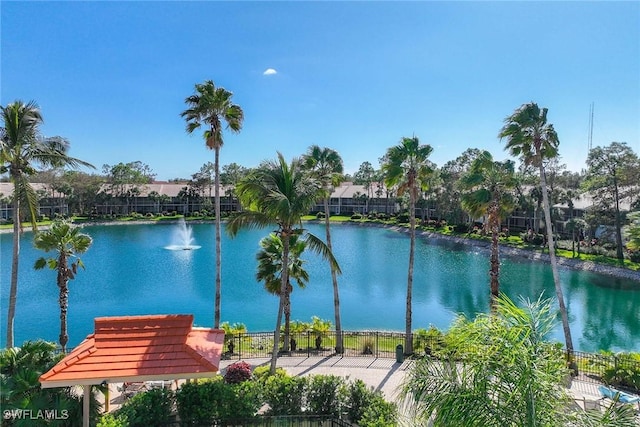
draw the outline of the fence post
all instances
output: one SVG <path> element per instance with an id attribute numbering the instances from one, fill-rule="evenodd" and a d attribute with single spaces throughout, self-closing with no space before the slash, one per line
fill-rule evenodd
<path id="1" fill-rule="evenodd" d="M 310 345 L 310 331 L 308 331 L 306 332 L 307 336 L 307 357 L 310 357 L 311 348 Z"/>
<path id="2" fill-rule="evenodd" d="M 376 353 L 375 355 L 377 359 L 379 355 L 379 332 L 377 331 L 375 332 L 376 340 Z"/>

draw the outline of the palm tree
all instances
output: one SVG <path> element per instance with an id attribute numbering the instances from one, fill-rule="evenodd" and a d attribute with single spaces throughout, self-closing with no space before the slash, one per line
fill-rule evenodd
<path id="1" fill-rule="evenodd" d="M 321 195 L 322 188 L 319 182 L 304 171 L 300 159 L 294 159 L 288 165 L 282 154 L 278 152 L 278 159 L 274 161 L 266 161 L 238 184 L 237 193 L 244 209 L 227 222 L 227 230 L 233 238 L 242 228 L 263 228 L 269 225 L 277 224 L 277 233 L 283 243 L 282 256 L 282 266 L 289 266 L 290 247 L 291 237 L 295 235 L 303 235 L 309 248 L 331 261 L 331 268 L 341 272 L 337 262 L 323 241 L 301 228 L 301 218 L 308 213 Z M 274 342 L 270 369 L 271 373 L 275 373 L 280 336 L 280 328 L 284 306 L 289 273 L 288 269 L 283 268 L 279 295 L 280 299 L 276 325 L 274 332 Z M 284 351 L 288 350 L 288 343 L 284 342 Z"/>
<path id="2" fill-rule="evenodd" d="M 406 403 L 405 412 L 410 418 L 408 425 L 460 426 L 471 427 L 560 426 L 634 426 L 634 411 L 612 405 L 604 412 L 597 410 L 586 411 L 579 409 L 568 411 L 570 399 L 563 383 L 568 373 L 560 350 L 545 338 L 554 326 L 555 318 L 550 301 L 540 300 L 534 302 L 526 301 L 518 306 L 503 295 L 497 300 L 497 312 L 490 316 L 482 314 L 472 321 L 459 317 L 447 334 L 447 341 L 459 357 L 455 360 L 444 360 L 428 357 L 417 360 L 409 369 L 402 385 L 401 395 Z"/>
<path id="3" fill-rule="evenodd" d="M 272 233 L 260 241 L 261 248 L 256 257 L 258 261 L 258 270 L 255 277 L 259 281 L 264 281 L 266 290 L 275 295 L 279 295 L 281 283 L 281 275 L 283 271 L 283 265 L 282 261 L 283 251 L 283 242 L 277 234 Z M 290 296 L 293 289 L 291 282 L 295 281 L 300 288 L 304 288 L 309 280 L 309 275 L 303 266 L 305 261 L 300 258 L 306 247 L 306 241 L 294 234 L 290 238 L 287 282 L 283 312 L 285 320 L 284 327 L 284 342 L 290 342 L 291 301 Z"/>
<path id="4" fill-rule="evenodd" d="M 37 233 L 34 239 L 35 248 L 48 252 L 53 251 L 57 256 L 46 259 L 42 257 L 35 262 L 35 269 L 41 269 L 47 266 L 51 269 L 57 271 L 57 284 L 59 288 L 60 322 L 60 332 L 59 341 L 63 352 L 66 352 L 66 345 L 68 341 L 67 324 L 68 296 L 69 292 L 68 281 L 74 279 L 79 267 L 84 268 L 84 264 L 78 256 L 88 250 L 92 243 L 92 238 L 88 235 L 81 232 L 81 228 L 73 225 L 66 221 L 55 221 L 48 230 Z"/>
<path id="5" fill-rule="evenodd" d="M 332 245 L 330 229 L 330 218 L 329 199 L 333 188 L 339 185 L 343 177 L 343 163 L 339 154 L 334 150 L 313 145 L 308 149 L 307 153 L 303 156 L 304 166 L 310 170 L 316 178 L 320 180 L 324 193 L 323 197 L 325 218 L 326 240 L 329 251 L 332 251 Z M 333 288 L 335 321 L 336 333 L 336 352 L 342 355 L 343 349 L 343 343 L 341 325 L 339 291 L 336 271 L 331 269 L 331 275 Z"/>
<path id="6" fill-rule="evenodd" d="M 222 121 L 226 123 L 228 129 L 235 133 L 240 132 L 244 118 L 243 111 L 238 105 L 233 104 L 231 99 L 233 94 L 221 87 L 216 87 L 210 79 L 203 83 L 195 85 L 195 93 L 185 99 L 185 103 L 190 107 L 180 114 L 187 121 L 186 130 L 189 134 L 204 125 L 208 127 L 204 133 L 206 147 L 214 151 L 215 195 L 216 266 L 215 291 L 214 328 L 219 328 L 220 323 L 221 275 L 221 237 L 220 178 L 219 151 L 223 144 L 222 131 Z"/>
<path id="7" fill-rule="evenodd" d="M 94 167 L 88 163 L 68 156 L 69 142 L 61 137 L 42 138 L 39 129 L 44 120 L 36 103 L 32 100 L 26 104 L 19 100 L 5 106 L 0 106 L 4 126 L 0 130 L 0 174 L 8 173 L 10 181 L 13 185 L 13 244 L 12 265 L 8 312 L 7 319 L 7 348 L 14 347 L 14 323 L 17 293 L 20 246 L 21 219 L 25 216 L 22 211 L 23 207 L 27 209 L 33 230 L 37 230 L 36 226 L 38 199 L 36 192 L 29 182 L 29 177 L 35 174 L 37 166 L 48 167 L 76 167 L 81 166 Z"/>
<path id="8" fill-rule="evenodd" d="M 472 217 L 477 218 L 481 216 L 487 216 L 485 227 L 490 230 L 492 238 L 490 262 L 490 280 L 491 298 L 490 305 L 491 311 L 495 312 L 497 299 L 499 295 L 499 241 L 500 227 L 502 220 L 510 214 L 515 206 L 515 201 L 512 193 L 516 185 L 514 162 L 510 161 L 500 162 L 494 161 L 492 156 L 488 151 L 484 151 L 472 163 L 469 172 L 461 177 L 460 184 L 464 192 L 462 196 L 462 206 Z"/>
<path id="9" fill-rule="evenodd" d="M 397 196 L 402 196 L 405 192 L 409 193 L 410 244 L 406 302 L 405 354 L 413 354 L 412 331 L 412 293 L 415 244 L 415 207 L 419 192 L 426 189 L 426 184 L 433 171 L 433 164 L 428 160 L 433 148 L 429 145 L 420 145 L 418 138 L 414 136 L 411 138 L 403 137 L 399 145 L 389 148 L 386 154 L 386 162 L 381 166 L 386 176 L 385 183 L 388 188 L 397 186 Z"/>
<path id="10" fill-rule="evenodd" d="M 573 352 L 573 346 L 567 311 L 563 295 L 562 287 L 558 271 L 550 210 L 550 206 L 545 174 L 545 162 L 557 156 L 558 152 L 559 139 L 553 125 L 547 123 L 547 108 L 540 109 L 534 102 L 521 105 L 511 116 L 505 118 L 505 123 L 498 136 L 507 139 L 506 148 L 513 156 L 520 157 L 526 165 L 531 165 L 539 169 L 548 246 L 557 299 L 560 309 L 567 353 L 568 358 Z"/>

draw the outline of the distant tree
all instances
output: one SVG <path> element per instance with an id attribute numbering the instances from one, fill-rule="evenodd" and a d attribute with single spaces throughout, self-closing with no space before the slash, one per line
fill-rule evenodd
<path id="1" fill-rule="evenodd" d="M 468 171 L 472 163 L 480 154 L 480 149 L 471 148 L 466 150 L 454 160 L 447 162 L 440 168 L 438 174 L 440 180 L 435 182 L 441 190 L 434 189 L 433 193 L 436 197 L 436 203 L 440 216 L 445 218 L 448 222 L 456 224 L 464 223 L 464 211 L 461 204 L 461 193 L 457 185 L 462 175 Z"/>
<path id="2" fill-rule="evenodd" d="M 589 153 L 587 159 L 588 168 L 584 184 L 584 190 L 590 192 L 599 209 L 612 212 L 614 219 L 616 242 L 616 257 L 621 260 L 624 258 L 622 236 L 622 228 L 623 220 L 619 203 L 625 199 L 631 202 L 640 192 L 640 161 L 637 155 L 626 143 L 612 142 L 609 146 L 593 148 Z"/>
<path id="3" fill-rule="evenodd" d="M 128 214 L 131 207 L 132 200 L 146 188 L 146 185 L 153 182 L 155 175 L 149 166 L 139 161 L 124 163 L 121 162 L 112 166 L 107 164 L 103 165 L 102 171 L 106 178 L 106 187 L 109 195 L 125 203 L 125 210 L 123 213 Z"/>
<path id="4" fill-rule="evenodd" d="M 372 184 L 374 181 L 376 172 L 374 168 L 370 162 L 366 161 L 360 165 L 358 170 L 353 177 L 353 183 L 357 185 L 363 185 L 367 192 L 367 194 L 369 197 L 372 189 Z"/>
<path id="5" fill-rule="evenodd" d="M 631 213 L 627 216 L 630 222 L 626 232 L 626 236 L 629 240 L 627 244 L 627 248 L 631 250 L 640 250 L 640 210 L 635 212 Z"/>
<path id="6" fill-rule="evenodd" d="M 222 166 L 222 171 L 220 177 L 221 183 L 224 185 L 229 185 L 234 186 L 238 184 L 250 171 L 250 169 L 240 165 L 236 163 L 230 163 Z"/>
<path id="7" fill-rule="evenodd" d="M 406 191 L 409 195 L 410 246 L 406 296 L 405 335 L 405 354 L 413 354 L 412 327 L 412 300 L 413 272 L 415 252 L 415 211 L 416 201 L 420 192 L 426 189 L 429 176 L 433 173 L 433 164 L 428 160 L 433 148 L 429 145 L 421 145 L 416 136 L 409 138 L 404 136 L 399 144 L 387 150 L 387 162 L 381 166 L 386 176 L 386 183 L 388 187 L 398 186 L 398 196 L 402 196 Z"/>
<path id="8" fill-rule="evenodd" d="M 37 208 L 38 204 L 36 192 L 29 182 L 29 177 L 35 174 L 37 166 L 48 167 L 66 167 L 76 168 L 80 166 L 93 167 L 90 163 L 68 156 L 69 143 L 66 139 L 59 137 L 44 138 L 40 133 L 40 127 L 43 123 L 43 119 L 37 104 L 32 101 L 26 104 L 21 101 L 16 101 L 6 106 L 0 106 L 3 124 L 0 130 L 0 174 L 8 173 L 10 181 L 13 185 L 13 245 L 11 278 L 9 296 L 9 304 L 7 316 L 7 348 L 14 346 L 14 321 L 17 295 L 20 243 L 21 221 L 24 215 L 22 211 L 23 206 L 27 210 L 33 229 L 36 230 Z"/>
<path id="9" fill-rule="evenodd" d="M 482 216 L 486 217 L 485 225 L 492 237 L 490 263 L 490 285 L 491 297 L 490 304 L 491 312 L 495 312 L 499 295 L 499 272 L 500 268 L 499 251 L 499 237 L 501 230 L 501 223 L 513 210 L 515 203 L 513 192 L 516 186 L 514 163 L 508 160 L 504 162 L 494 161 L 492 155 L 487 151 L 483 151 L 472 163 L 468 172 L 461 177 L 460 184 L 463 192 L 462 197 L 462 206 L 474 219 Z"/>
<path id="10" fill-rule="evenodd" d="M 242 108 L 232 102 L 232 93 L 221 87 L 216 87 L 212 80 L 208 80 L 203 83 L 195 85 L 195 93 L 184 100 L 188 107 L 181 115 L 187 123 L 186 128 L 187 133 L 192 133 L 203 126 L 207 128 L 204 133 L 206 147 L 214 151 L 215 199 L 216 260 L 215 294 L 214 305 L 214 328 L 218 328 L 220 324 L 221 276 L 221 226 L 219 153 L 223 143 L 223 122 L 226 123 L 226 128 L 235 133 L 241 132 L 244 116 Z"/>
<path id="11" fill-rule="evenodd" d="M 550 205 L 547 189 L 545 170 L 545 162 L 557 157 L 559 141 L 557 134 L 552 124 L 547 123 L 547 108 L 540 108 L 534 103 L 527 103 L 516 109 L 514 113 L 505 119 L 505 123 L 499 134 L 500 139 L 506 138 L 506 148 L 512 156 L 520 157 L 525 165 L 530 165 L 538 168 L 540 179 L 546 228 L 547 240 L 556 294 L 559 304 L 568 357 L 573 351 L 573 345 L 567 312 L 558 270 L 553 233 Z"/>
<path id="12" fill-rule="evenodd" d="M 88 235 L 81 232 L 81 228 L 73 225 L 66 221 L 54 221 L 48 230 L 36 233 L 34 240 L 35 247 L 46 252 L 54 252 L 55 256 L 51 258 L 40 257 L 35 263 L 35 269 L 41 269 L 47 266 L 51 269 L 57 271 L 57 283 L 59 290 L 60 320 L 60 332 L 59 341 L 63 352 L 66 352 L 66 345 L 68 341 L 67 324 L 68 298 L 69 291 L 68 286 L 69 280 L 74 279 L 79 267 L 84 268 L 84 265 L 78 255 L 87 251 L 92 243 L 92 238 Z"/>

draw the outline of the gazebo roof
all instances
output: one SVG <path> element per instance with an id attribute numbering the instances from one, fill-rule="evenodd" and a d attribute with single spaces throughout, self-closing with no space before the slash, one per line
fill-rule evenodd
<path id="1" fill-rule="evenodd" d="M 218 371 L 224 339 L 224 331 L 216 329 L 193 328 L 193 315 L 152 315 L 146 316 L 104 317 L 95 319 L 95 332 L 89 336 L 78 346 L 50 370 L 39 378 L 43 388 L 61 387 L 102 383 L 181 379 L 208 377 Z"/>

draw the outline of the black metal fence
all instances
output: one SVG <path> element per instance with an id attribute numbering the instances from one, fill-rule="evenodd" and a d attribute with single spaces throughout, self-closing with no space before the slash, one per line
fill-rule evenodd
<path id="1" fill-rule="evenodd" d="M 284 334 L 281 334 L 279 357 L 327 357 L 334 356 L 343 357 L 398 358 L 398 351 L 404 354 L 405 334 L 401 332 L 359 331 L 342 331 L 342 340 L 343 348 L 341 352 L 336 351 L 337 334 L 334 330 L 321 333 L 306 331 L 290 333 L 287 347 L 284 343 Z M 640 357 L 627 354 L 598 354 L 575 351 L 570 356 L 582 380 L 607 383 L 631 390 L 640 391 Z M 222 359 L 231 360 L 239 360 L 270 357 L 273 348 L 274 332 L 260 332 L 258 333 L 244 333 L 226 337 Z M 427 336 L 414 334 L 412 340 L 414 351 L 412 357 L 420 357 L 426 355 L 433 355 L 439 357 L 457 357 L 449 351 L 441 336 Z"/>

